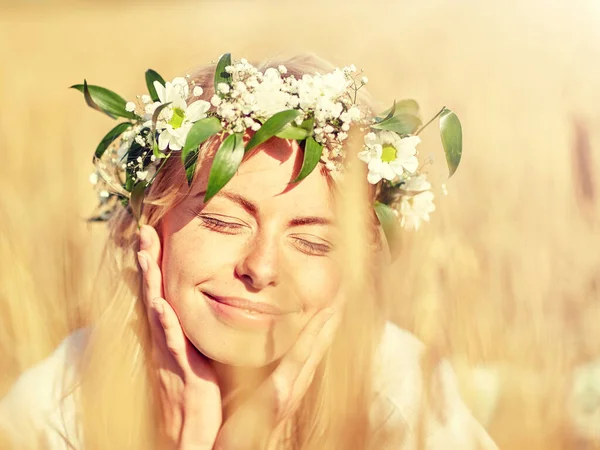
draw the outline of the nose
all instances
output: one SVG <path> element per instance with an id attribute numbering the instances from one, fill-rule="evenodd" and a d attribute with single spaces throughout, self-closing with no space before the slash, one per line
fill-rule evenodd
<path id="1" fill-rule="evenodd" d="M 247 251 L 236 265 L 235 270 L 238 277 L 248 286 L 256 290 L 261 290 L 271 285 L 275 286 L 279 283 L 278 250 L 277 239 L 274 237 L 268 237 L 263 234 L 259 234 L 249 243 Z"/>

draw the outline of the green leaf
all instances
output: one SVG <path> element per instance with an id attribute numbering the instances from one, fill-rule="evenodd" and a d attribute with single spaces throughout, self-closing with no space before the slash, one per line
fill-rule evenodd
<path id="1" fill-rule="evenodd" d="M 88 85 L 86 80 L 84 80 L 83 90 L 84 98 L 86 102 L 87 105 L 93 109 L 94 109 L 103 113 L 106 113 L 110 117 L 114 119 L 116 117 L 111 114 L 107 113 L 103 110 L 95 103 L 90 94 Z"/>
<path id="2" fill-rule="evenodd" d="M 397 115 L 407 114 L 419 117 L 420 109 L 418 103 L 414 100 L 410 99 L 406 99 L 398 102 L 395 101 L 393 106 L 385 111 L 378 115 L 375 120 L 378 122 L 382 122 L 388 120 Z"/>
<path id="3" fill-rule="evenodd" d="M 199 146 L 209 138 L 222 130 L 220 120 L 216 117 L 210 117 L 196 121 L 188 133 L 181 155 L 183 164 L 186 171 L 186 176 L 189 184 L 191 183 L 195 172 Z"/>
<path id="4" fill-rule="evenodd" d="M 134 112 L 130 112 L 125 109 L 126 101 L 116 93 L 107 89 L 93 85 L 88 85 L 86 79 L 83 84 L 74 85 L 70 87 L 83 93 L 89 106 L 95 109 L 98 109 L 113 118 L 118 117 L 122 117 L 130 119 L 136 119 Z"/>
<path id="5" fill-rule="evenodd" d="M 299 125 L 297 125 L 293 122 L 288 124 L 278 133 L 274 136 L 285 139 L 302 140 L 312 134 L 313 130 L 314 121 L 314 117 L 309 117 L 311 118 L 306 119 Z"/>
<path id="6" fill-rule="evenodd" d="M 148 69 L 145 74 L 145 79 L 149 94 L 154 102 L 160 101 L 158 95 L 154 86 L 154 81 L 158 81 L 161 85 L 165 86 L 165 80 L 155 71 L 151 69 Z"/>
<path id="7" fill-rule="evenodd" d="M 316 142 L 312 136 L 307 138 L 304 153 L 303 161 L 301 169 L 299 173 L 293 182 L 296 183 L 302 180 L 312 172 L 317 165 L 322 155 L 323 148 L 322 144 Z"/>
<path id="8" fill-rule="evenodd" d="M 420 118 L 414 114 L 406 113 L 398 114 L 396 110 L 396 115 L 391 118 L 381 122 L 371 125 L 372 128 L 384 130 L 393 131 L 399 134 L 412 134 L 421 126 L 422 122 Z"/>
<path id="9" fill-rule="evenodd" d="M 376 214 L 384 232 L 392 258 L 395 258 L 398 254 L 399 250 L 400 226 L 398 218 L 390 206 L 376 201 L 374 207 Z"/>
<path id="10" fill-rule="evenodd" d="M 95 153 L 95 158 L 101 158 L 106 150 L 112 143 L 116 139 L 126 130 L 131 127 L 131 123 L 125 122 L 117 125 L 106 134 L 101 141 L 97 147 Z"/>
<path id="11" fill-rule="evenodd" d="M 462 154 L 462 129 L 460 121 L 455 113 L 449 109 L 445 108 L 439 116 L 439 124 L 442 143 L 445 153 L 450 177 L 454 174 L 460 162 Z"/>
<path id="12" fill-rule="evenodd" d="M 392 107 L 382 113 L 377 117 L 375 119 L 376 122 L 382 122 L 392 118 L 394 115 L 396 108 L 396 101 L 394 100 Z"/>
<path id="13" fill-rule="evenodd" d="M 205 195 L 204 202 L 206 203 L 234 176 L 244 156 L 243 133 L 236 133 L 228 136 L 221 144 L 215 155 L 209 176 L 207 190 Z"/>
<path id="14" fill-rule="evenodd" d="M 143 207 L 144 194 L 146 186 L 146 184 L 144 181 L 140 181 L 134 186 L 131 192 L 130 203 L 131 210 L 133 215 L 138 223 L 139 224 Z"/>
<path id="15" fill-rule="evenodd" d="M 274 136 L 284 139 L 297 140 L 301 140 L 306 139 L 309 135 L 309 131 L 303 128 L 290 124 L 289 124 Z"/>
<path id="16" fill-rule="evenodd" d="M 250 151 L 253 148 L 265 142 L 269 139 L 277 134 L 284 129 L 286 125 L 287 125 L 303 113 L 298 110 L 286 110 L 277 113 L 270 117 L 252 137 L 246 145 L 246 152 Z"/>
<path id="17" fill-rule="evenodd" d="M 229 84 L 230 79 L 232 74 L 227 73 L 225 70 L 226 67 L 231 65 L 231 55 L 232 54 L 228 53 L 223 54 L 218 62 L 215 72 L 214 81 L 214 87 L 215 93 L 218 93 L 217 87 L 219 83 L 225 83 Z"/>
<path id="18" fill-rule="evenodd" d="M 396 103 L 396 113 L 404 113 L 416 115 L 418 116 L 420 112 L 420 108 L 418 104 L 415 100 L 411 99 L 406 99 L 400 101 Z"/>

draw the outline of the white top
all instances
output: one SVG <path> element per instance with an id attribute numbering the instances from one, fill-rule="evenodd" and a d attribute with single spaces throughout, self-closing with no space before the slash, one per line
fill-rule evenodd
<path id="1" fill-rule="evenodd" d="M 87 340 L 87 330 L 78 330 L 66 338 L 49 357 L 23 373 L 5 397 L 0 402 L 0 428 L 7 430 L 18 447 L 38 431 L 43 441 L 37 446 L 54 450 L 69 450 L 62 436 L 68 436 L 70 442 L 80 449 L 76 440 L 76 405 L 72 395 L 64 396 L 60 389 L 76 376 L 74 363 L 81 354 Z M 385 442 L 397 442 L 381 447 L 397 450 L 416 450 L 416 430 L 418 425 L 423 382 L 420 361 L 425 346 L 413 335 L 388 322 L 385 327 L 377 361 L 376 380 L 376 390 L 381 397 L 388 400 L 391 412 L 383 428 L 379 432 Z M 433 414 L 429 416 L 443 416 L 443 421 L 431 417 L 427 427 L 427 450 L 497 450 L 496 446 L 481 426 L 473 417 L 460 398 L 454 374 L 449 364 L 443 360 L 438 369 L 440 382 L 435 391 L 436 399 L 443 407 L 442 414 Z M 407 432 L 402 440 L 394 438 L 395 432 Z"/>

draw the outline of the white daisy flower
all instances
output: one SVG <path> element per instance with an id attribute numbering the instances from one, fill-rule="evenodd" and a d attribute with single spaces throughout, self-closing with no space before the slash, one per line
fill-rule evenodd
<path id="1" fill-rule="evenodd" d="M 157 81 L 153 83 L 160 101 L 153 105 L 169 103 L 171 104 L 161 112 L 159 121 L 157 121 L 157 129 L 159 133 L 158 144 L 160 150 L 164 151 L 167 147 L 175 151 L 181 149 L 193 124 L 199 120 L 205 118 L 210 107 L 210 103 L 203 100 L 198 100 L 188 105 L 187 100 L 189 96 L 189 86 L 184 77 L 177 77 L 171 82 L 166 82 L 164 87 Z"/>
<path id="2" fill-rule="evenodd" d="M 389 131 L 382 131 L 376 134 L 374 133 L 368 133 L 365 137 L 365 145 L 366 149 L 358 154 L 359 159 L 367 163 L 369 171 L 368 178 L 369 183 L 374 184 L 378 183 L 382 178 L 390 181 L 401 175 L 405 172 L 414 173 L 418 167 L 418 160 L 416 156 L 416 145 L 421 142 L 419 136 L 412 136 L 401 138 L 397 133 Z"/>

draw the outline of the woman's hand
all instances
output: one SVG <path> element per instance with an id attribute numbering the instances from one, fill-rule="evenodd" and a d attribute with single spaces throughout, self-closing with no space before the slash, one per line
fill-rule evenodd
<path id="1" fill-rule="evenodd" d="M 164 445 L 179 449 L 212 449 L 222 421 L 221 398 L 216 376 L 208 361 L 190 342 L 185 335 L 174 310 L 164 298 L 162 287 L 162 275 L 160 269 L 160 241 L 156 232 L 151 226 L 143 225 L 140 231 L 140 250 L 138 260 L 143 273 L 143 291 L 152 340 L 152 358 L 159 384 L 164 429 L 163 436 L 167 441 Z"/>
<path id="2" fill-rule="evenodd" d="M 214 447 L 215 450 L 236 450 L 277 449 L 285 429 L 285 425 L 297 410 L 313 379 L 317 368 L 332 341 L 342 312 L 338 301 L 332 307 L 320 311 L 311 318 L 292 347 L 286 354 L 272 373 L 260 386 L 223 424 Z"/>

